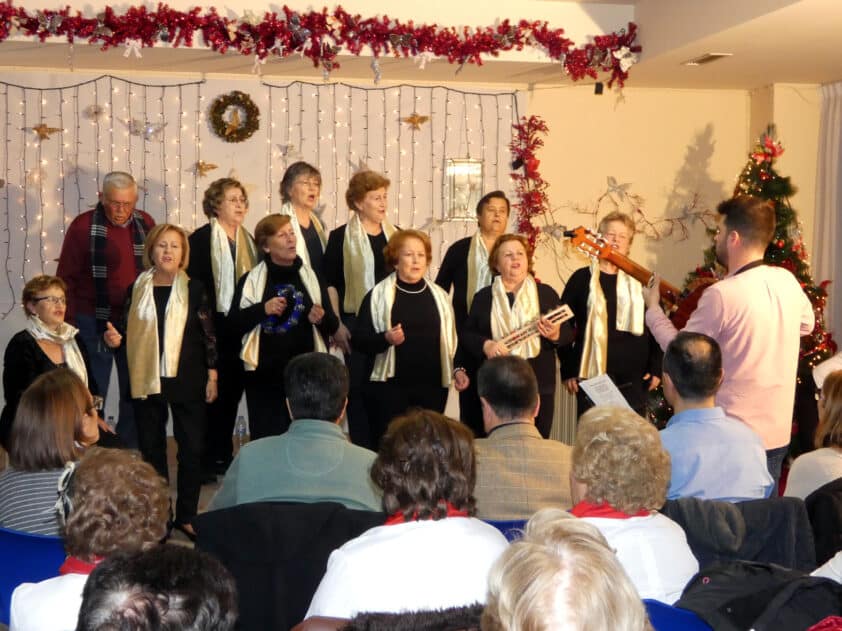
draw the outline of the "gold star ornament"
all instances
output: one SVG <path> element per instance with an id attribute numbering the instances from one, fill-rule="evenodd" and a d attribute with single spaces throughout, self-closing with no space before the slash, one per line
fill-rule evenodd
<path id="1" fill-rule="evenodd" d="M 237 132 L 241 126 L 240 112 L 238 108 L 235 107 L 232 112 L 230 120 L 226 124 L 225 132 L 224 132 L 227 137 Z"/>
<path id="2" fill-rule="evenodd" d="M 411 116 L 400 119 L 414 130 L 420 130 L 422 124 L 426 123 L 430 120 L 429 116 L 420 115 L 417 113 L 413 113 Z"/>
<path id="3" fill-rule="evenodd" d="M 63 131 L 61 128 L 56 128 L 50 127 L 43 123 L 42 123 L 37 126 L 30 128 L 35 132 L 36 132 L 40 140 L 49 139 L 51 134 L 56 133 Z"/>
<path id="4" fill-rule="evenodd" d="M 195 170 L 199 177 L 204 177 L 211 171 L 218 168 L 218 165 L 199 160 L 195 165 Z"/>

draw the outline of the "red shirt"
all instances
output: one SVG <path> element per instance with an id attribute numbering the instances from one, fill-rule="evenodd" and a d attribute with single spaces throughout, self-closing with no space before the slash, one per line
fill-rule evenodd
<path id="1" fill-rule="evenodd" d="M 56 274 L 67 283 L 67 306 L 65 320 L 74 324 L 76 314 L 95 316 L 96 294 L 92 270 L 90 243 L 90 229 L 94 210 L 81 213 L 68 227 L 63 243 Z M 123 320 L 123 311 L 128 288 L 137 276 L 134 253 L 135 223 L 130 220 L 126 226 L 117 226 L 109 222 L 106 246 L 107 282 L 109 303 L 111 308 L 111 321 L 115 324 Z M 140 214 L 148 232 L 156 224 L 151 216 L 142 211 L 136 210 Z"/>

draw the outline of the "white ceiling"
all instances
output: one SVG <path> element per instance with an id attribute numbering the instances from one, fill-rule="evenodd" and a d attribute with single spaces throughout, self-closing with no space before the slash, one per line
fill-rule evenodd
<path id="1" fill-rule="evenodd" d="M 638 64 L 631 69 L 629 87 L 722 88 L 751 89 L 775 83 L 827 83 L 842 80 L 842 0 L 575 0 L 582 11 L 588 12 L 587 4 L 594 4 L 594 16 L 616 10 L 618 18 L 627 15 L 632 4 L 644 51 Z M 78 43 L 71 54 L 74 69 L 111 72 L 125 76 L 127 71 L 159 74 L 169 72 L 194 73 L 252 74 L 254 58 L 199 49 L 143 49 L 143 59 L 126 61 L 122 49 L 102 52 L 96 47 Z M 412 60 L 384 58 L 380 61 L 383 77 L 390 81 L 506 84 L 517 87 L 533 83 L 545 85 L 566 82 L 560 64 L 524 56 L 506 55 L 504 60 L 489 60 L 481 67 L 466 65 L 457 75 L 455 66 L 439 60 L 420 71 Z M 67 44 L 9 40 L 0 44 L 0 67 L 20 69 L 44 68 L 68 70 L 70 50 Z M 265 79 L 311 78 L 320 82 L 323 73 L 308 60 L 296 56 L 281 60 L 270 60 L 261 69 Z M 332 79 L 342 81 L 372 81 L 371 59 L 340 56 L 341 68 L 333 72 Z M 705 66 L 686 67 L 681 62 L 708 52 L 731 52 L 733 56 Z M 545 0 L 546 7 L 558 7 L 558 0 Z"/>

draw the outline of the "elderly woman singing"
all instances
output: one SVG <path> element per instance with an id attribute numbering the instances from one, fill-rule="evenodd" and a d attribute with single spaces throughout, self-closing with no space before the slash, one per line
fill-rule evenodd
<path id="1" fill-rule="evenodd" d="M 283 204 L 278 214 L 290 216 L 292 228 L 298 243 L 298 255 L 305 265 L 320 273 L 323 265 L 323 257 L 327 242 L 327 233 L 315 213 L 319 200 L 322 181 L 321 174 L 317 168 L 303 161 L 299 161 L 289 166 L 285 172 L 280 185 L 280 192 Z"/>
<path id="2" fill-rule="evenodd" d="M 286 406 L 283 374 L 288 361 L 299 354 L 314 351 L 326 351 L 326 341 L 338 328 L 338 319 L 331 308 L 326 290 L 320 284 L 315 272 L 298 255 L 298 243 L 290 216 L 273 214 L 263 218 L 254 229 L 257 246 L 264 254 L 264 259 L 239 281 L 229 316 L 234 329 L 242 338 L 241 358 L 246 372 L 246 393 L 251 439 L 284 433 L 291 422 Z"/>
<path id="3" fill-rule="evenodd" d="M 400 230 L 392 237 L 384 251 L 386 262 L 396 270 L 375 286 L 363 299 L 353 336 L 354 347 L 373 358 L 373 366 L 365 395 L 373 445 L 377 445 L 392 418 L 412 407 L 421 407 L 443 412 L 446 404 L 456 344 L 453 310 L 447 292 L 425 278 L 431 256 L 431 244 L 428 235 L 415 230 Z"/>
<path id="4" fill-rule="evenodd" d="M 536 427 L 545 439 L 549 436 L 553 420 L 558 345 L 572 338 L 572 330 L 541 316 L 559 305 L 559 298 L 555 291 L 547 285 L 536 282 L 532 275 L 532 250 L 525 236 L 506 234 L 497 239 L 489 256 L 489 267 L 497 273 L 492 284 L 476 293 L 467 319 L 462 329 L 454 374 L 457 390 L 464 390 L 468 380 L 460 361 L 466 354 L 478 365 L 488 358 L 500 355 L 515 354 L 528 360 L 534 371 L 539 385 L 540 404 Z M 537 322 L 537 334 L 509 348 L 501 339 L 533 321 Z"/>

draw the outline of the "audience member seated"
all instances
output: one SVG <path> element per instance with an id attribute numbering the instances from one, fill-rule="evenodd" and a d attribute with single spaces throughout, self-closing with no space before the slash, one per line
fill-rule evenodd
<path id="1" fill-rule="evenodd" d="M 473 493 L 476 478 L 473 434 L 467 427 L 430 410 L 415 410 L 392 421 L 381 443 L 381 448 L 371 471 L 371 478 L 383 492 L 383 507 L 389 516 L 385 525 L 373 528 L 331 553 L 326 573 L 313 598 L 307 616 L 350 618 L 360 612 L 392 612 L 436 609 L 484 602 L 488 570 L 508 544 L 498 529 L 473 517 L 476 511 Z"/>
<path id="2" fill-rule="evenodd" d="M 372 484 L 368 473 L 376 455 L 368 450 L 351 444 L 339 426 L 346 409 L 349 383 L 347 370 L 340 360 L 327 353 L 312 352 L 294 357 L 286 367 L 284 376 L 286 401 L 293 422 L 285 434 L 260 439 L 244 446 L 231 465 L 218 492 L 211 502 L 209 511 L 249 502 L 268 501 L 316 502 L 327 501 L 339 502 L 352 509 L 380 511 L 381 506 L 380 495 Z"/>
<path id="3" fill-rule="evenodd" d="M 774 482 L 768 472 L 765 449 L 759 435 L 745 423 L 727 416 L 721 407 L 715 406 L 714 399 L 723 377 L 721 350 L 713 338 L 699 333 L 681 332 L 668 344 L 663 361 L 663 382 L 664 396 L 676 412 L 660 433 L 661 441 L 671 457 L 671 475 L 667 498 L 674 499 L 682 496 L 735 502 L 769 497 Z"/>
<path id="4" fill-rule="evenodd" d="M 58 570 L 59 576 L 36 584 L 24 583 L 14 591 L 11 602 L 11 629 L 18 631 L 58 631 L 74 628 L 82 599 L 82 591 L 88 576 L 102 559 L 117 553 L 129 553 L 152 548 L 165 536 L 170 507 L 168 486 L 149 464 L 143 461 L 137 452 L 95 447 L 86 453 L 78 465 L 72 463 L 67 466 L 59 484 L 59 499 L 55 506 L 64 525 L 62 529 L 68 558 Z"/>
<path id="5" fill-rule="evenodd" d="M 826 376 L 822 384 L 818 403 L 819 421 L 815 441 L 816 450 L 797 457 L 791 467 L 784 495 L 805 499 L 814 491 L 832 481 L 842 477 L 842 370 L 838 370 Z"/>
<path id="6" fill-rule="evenodd" d="M 672 604 L 679 598 L 684 587 L 699 568 L 681 526 L 655 511 L 664 504 L 670 471 L 670 457 L 662 445 L 655 427 L 629 409 L 598 406 L 589 410 L 580 418 L 572 457 L 571 492 L 575 505 L 570 512 L 597 527 L 614 550 L 641 597 Z"/>
<path id="7" fill-rule="evenodd" d="M 839 551 L 828 561 L 811 573 L 812 576 L 827 578 L 834 580 L 837 582 L 842 583 L 842 551 Z"/>
<path id="8" fill-rule="evenodd" d="M 477 481 L 475 493 L 477 501 L 477 515 L 483 519 L 506 520 L 527 519 L 538 509 L 551 506 L 569 508 L 571 504 L 569 485 L 571 447 L 555 440 L 543 439 L 534 425 L 540 403 L 537 380 L 529 362 L 517 356 L 511 355 L 485 360 L 478 373 L 478 384 L 484 427 L 487 437 L 475 441 L 477 456 Z"/>
<path id="9" fill-rule="evenodd" d="M 597 528 L 582 520 L 577 520 L 561 509 L 548 508 L 538 511 L 527 523 L 523 538 L 511 544 L 494 565 L 489 576 L 488 599 L 481 623 L 481 631 L 508 631 L 526 629 L 537 631 L 602 629 L 616 631 L 643 631 L 650 628 L 645 608 L 635 588 L 613 551 Z"/>
<path id="10" fill-rule="evenodd" d="M 21 397 L 9 438 L 9 467 L 0 474 L 0 527 L 45 535 L 59 535 L 59 525 L 55 509 L 58 482 L 66 463 L 78 459 L 85 447 L 96 442 L 99 438 L 98 415 L 89 392 L 78 376 L 68 368 L 57 368 L 37 377 Z"/>
<path id="11" fill-rule="evenodd" d="M 85 587 L 77 627 L 78 631 L 97 631 L 103 629 L 130 629 L 134 631 L 170 630 L 175 631 L 228 631 L 234 629 L 238 613 L 236 585 L 230 575 L 221 563 L 206 553 L 178 545 L 163 545 L 147 551 L 116 555 L 102 562 L 92 573 Z"/>

